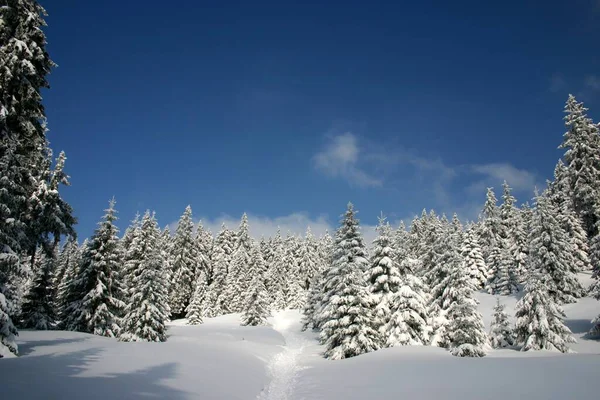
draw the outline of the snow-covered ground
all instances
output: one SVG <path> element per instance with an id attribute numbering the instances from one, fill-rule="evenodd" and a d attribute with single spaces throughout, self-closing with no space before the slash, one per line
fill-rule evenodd
<path id="1" fill-rule="evenodd" d="M 576 304 L 566 306 L 567 322 L 579 342 L 571 347 L 578 353 L 566 354 L 543 352 L 522 353 L 512 350 L 491 351 L 487 357 L 479 359 L 455 358 L 443 349 L 428 347 L 409 347 L 386 349 L 346 360 L 332 361 L 323 359 L 320 354 L 322 350 L 312 332 L 300 332 L 300 313 L 296 311 L 278 312 L 270 321 L 271 327 L 239 327 L 239 315 L 231 315 L 207 320 L 201 326 L 185 326 L 185 321 L 174 321 L 169 330 L 170 337 L 166 343 L 121 343 L 111 339 L 71 332 L 47 332 L 21 331 L 19 341 L 21 357 L 0 360 L 0 394 L 6 399 L 189 399 L 328 400 L 417 398 L 421 400 L 436 399 L 491 399 L 522 398 L 531 400 L 596 398 L 596 375 L 600 368 L 600 341 L 586 340 L 583 336 L 591 326 L 590 320 L 600 312 L 600 302 L 586 297 Z M 493 296 L 479 293 L 480 309 L 488 325 L 495 300 Z M 501 297 L 508 310 L 513 310 L 517 297 Z"/>

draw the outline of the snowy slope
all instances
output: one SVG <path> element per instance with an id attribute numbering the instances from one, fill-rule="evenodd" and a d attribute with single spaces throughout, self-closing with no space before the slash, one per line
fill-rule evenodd
<path id="1" fill-rule="evenodd" d="M 270 320 L 272 327 L 239 327 L 239 315 L 231 315 L 208 320 L 201 326 L 185 326 L 185 321 L 174 321 L 169 330 L 170 337 L 166 343 L 120 343 L 110 339 L 72 332 L 44 332 L 22 331 L 19 340 L 21 357 L 0 361 L 0 384 L 4 398 L 25 399 L 139 399 L 151 397 L 165 399 L 257 399 L 261 400 L 382 399 L 415 398 L 420 400 L 437 399 L 488 399 L 525 398 L 529 400 L 595 398 L 596 394 L 593 383 L 600 368 L 600 342 L 587 340 L 582 335 L 590 328 L 590 320 L 600 312 L 600 302 L 586 297 L 576 304 L 565 306 L 569 324 L 578 340 L 572 347 L 578 354 L 539 352 L 522 353 L 512 350 L 492 351 L 483 359 L 455 358 L 443 349 L 427 347 L 410 347 L 387 349 L 346 360 L 331 361 L 321 358 L 322 347 L 318 345 L 313 332 L 300 332 L 300 313 L 296 311 L 279 312 Z M 477 293 L 481 311 L 488 325 L 496 297 L 483 293 Z M 511 314 L 517 297 L 500 297 Z"/>
<path id="2" fill-rule="evenodd" d="M 239 315 L 229 315 L 208 321 L 202 326 L 172 326 L 169 330 L 170 337 L 166 343 L 122 343 L 112 339 L 71 332 L 47 332 L 21 331 L 19 341 L 21 357 L 0 361 L 0 386 L 3 394 L 2 399 L 146 399 L 149 394 L 161 399 L 253 399 L 266 385 L 265 364 L 282 349 L 283 337 L 269 327 L 239 327 Z"/>

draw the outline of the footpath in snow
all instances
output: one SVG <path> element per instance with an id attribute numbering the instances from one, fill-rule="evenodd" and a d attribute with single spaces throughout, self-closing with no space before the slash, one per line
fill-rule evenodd
<path id="1" fill-rule="evenodd" d="M 300 364 L 299 359 L 305 348 L 310 344 L 306 338 L 300 333 L 300 324 L 297 311 L 280 311 L 274 314 L 272 322 L 272 327 L 283 336 L 286 343 L 282 346 L 283 350 L 272 358 L 267 365 L 267 369 L 270 380 L 269 385 L 257 397 L 258 400 L 291 400 L 296 387 L 299 373 L 303 368 Z"/>

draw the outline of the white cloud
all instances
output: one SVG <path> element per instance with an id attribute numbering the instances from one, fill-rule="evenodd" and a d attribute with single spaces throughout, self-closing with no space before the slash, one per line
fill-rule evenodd
<path id="1" fill-rule="evenodd" d="M 516 191 L 534 192 L 533 191 L 537 183 L 537 178 L 536 174 L 526 170 L 518 168 L 508 163 L 491 163 L 493 164 L 473 165 L 468 167 L 471 172 L 477 175 L 483 175 L 484 178 L 471 184 L 468 189 L 470 193 L 484 193 L 486 187 L 501 185 L 504 180 Z"/>
<path id="2" fill-rule="evenodd" d="M 314 155 L 312 161 L 315 168 L 327 176 L 334 178 L 344 178 L 350 185 L 361 187 L 377 187 L 383 184 L 382 180 L 371 175 L 359 167 L 361 150 L 359 149 L 357 137 L 348 131 L 347 133 L 336 136 L 335 135 L 323 150 Z"/>

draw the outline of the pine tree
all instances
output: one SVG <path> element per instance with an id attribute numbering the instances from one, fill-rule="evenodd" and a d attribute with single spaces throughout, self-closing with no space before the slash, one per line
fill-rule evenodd
<path id="1" fill-rule="evenodd" d="M 536 273 L 530 276 L 525 287 L 525 295 L 517 302 L 515 315 L 517 319 L 515 331 L 517 343 L 521 345 L 521 351 L 536 350 L 545 350 L 565 352 L 569 352 L 568 343 L 575 343 L 570 330 L 563 323 L 565 316 L 564 312 L 558 304 L 557 305 L 549 294 L 549 290 L 553 283 L 551 277 L 540 273 Z"/>
<path id="2" fill-rule="evenodd" d="M 573 252 L 575 264 L 571 268 L 573 272 L 577 272 L 589 270 L 592 268 L 589 256 L 588 237 L 583 225 L 583 220 L 576 214 L 571 189 L 570 180 L 567 167 L 559 159 L 554 172 L 554 181 L 549 184 L 549 197 L 555 207 L 559 213 L 557 216 L 562 227 L 569 236 Z"/>
<path id="3" fill-rule="evenodd" d="M 398 259 L 394 250 L 392 240 L 392 230 L 390 226 L 383 215 L 379 217 L 379 223 L 376 229 L 378 233 L 378 237 L 373 241 L 373 251 L 370 260 L 370 264 L 369 268 L 366 272 L 369 290 L 373 297 L 373 301 L 376 305 L 374 315 L 373 326 L 377 328 L 382 336 L 385 334 L 385 330 L 391 316 L 390 303 L 390 297 L 399 289 L 401 282 L 399 271 Z"/>
<path id="4" fill-rule="evenodd" d="M 186 309 L 186 317 L 188 320 L 188 325 L 195 325 L 202 324 L 206 306 L 205 302 L 206 298 L 207 283 L 205 273 L 201 272 L 196 281 L 194 294 L 191 302 Z"/>
<path id="5" fill-rule="evenodd" d="M 497 248 L 493 249 L 490 255 L 490 259 L 495 268 L 491 270 L 488 282 L 488 292 L 495 295 L 499 294 L 504 295 L 509 295 L 518 292 L 518 281 L 519 281 L 516 269 L 516 265 L 513 259 L 511 250 L 509 240 L 500 236 L 497 241 Z"/>
<path id="6" fill-rule="evenodd" d="M 497 298 L 497 303 L 492 310 L 494 311 L 489 336 L 490 345 L 494 348 L 498 349 L 513 346 L 515 342 L 514 333 L 507 314 L 505 310 L 505 305 L 501 304 L 499 298 Z"/>
<path id="7" fill-rule="evenodd" d="M 220 231 L 215 240 L 212 254 L 213 276 L 213 280 L 208 288 L 207 301 L 208 305 L 206 309 L 208 317 L 214 317 L 225 313 L 230 312 L 228 300 L 225 294 L 226 285 L 228 280 L 228 271 L 231 259 L 231 255 L 233 251 L 234 243 L 232 232 L 223 224 Z"/>
<path id="8" fill-rule="evenodd" d="M 307 230 L 304 240 L 300 241 L 298 250 L 299 250 L 297 257 L 298 259 L 298 269 L 300 285 L 303 290 L 307 290 L 310 288 L 310 284 L 313 280 L 314 276 L 318 273 L 320 266 L 318 248 L 309 226 Z"/>
<path id="9" fill-rule="evenodd" d="M 211 261 L 214 239 L 211 233 L 205 229 L 200 221 L 197 226 L 196 233 L 196 247 L 198 254 L 197 269 L 196 274 L 198 275 L 202 272 L 204 272 L 207 283 L 210 284 L 213 278 L 213 269 Z"/>
<path id="10" fill-rule="evenodd" d="M 258 246 L 253 246 L 251 250 L 251 263 L 248 270 L 248 275 L 251 279 L 246 297 L 242 308 L 241 325 L 250 326 L 265 325 L 269 314 L 269 307 L 268 298 L 264 284 L 264 278 L 265 268 L 263 259 Z"/>
<path id="11" fill-rule="evenodd" d="M 597 203 L 600 198 L 600 164 L 597 157 L 600 152 L 600 136 L 598 127 L 586 115 L 587 110 L 582 103 L 578 103 L 574 96 L 569 95 L 565 108 L 565 123 L 568 130 L 564 135 L 563 141 L 559 148 L 566 149 L 564 157 L 567 168 L 567 174 L 569 179 L 574 208 L 577 213 L 582 219 L 584 228 L 589 238 L 596 235 L 595 224 L 600 217 L 596 212 L 599 208 Z"/>
<path id="12" fill-rule="evenodd" d="M 372 326 L 372 307 L 363 274 L 368 264 L 366 252 L 360 232 L 353 205 L 349 202 L 347 210 L 336 235 L 332 265 L 327 271 L 323 286 L 324 294 L 322 301 L 322 310 L 318 319 L 323 322 L 320 338 L 326 347 L 325 356 L 331 359 L 341 359 L 355 356 L 372 351 L 377 350 L 379 341 L 378 333 Z"/>
<path id="13" fill-rule="evenodd" d="M 239 228 L 236 237 L 235 249 L 232 255 L 226 286 L 224 295 L 229 305 L 230 312 L 241 312 L 245 298 L 248 291 L 248 286 L 250 279 L 248 275 L 248 269 L 251 262 L 250 255 L 251 249 L 253 245 L 253 241 L 249 233 L 248 214 L 244 213 L 241 219 Z"/>
<path id="14" fill-rule="evenodd" d="M 60 328 L 66 328 L 65 323 L 67 319 L 67 311 L 69 295 L 69 291 L 71 287 L 72 282 L 76 279 L 82 255 L 76 239 L 72 238 L 66 242 L 58 259 L 59 269 L 64 271 L 61 276 L 56 276 L 57 285 L 56 296 L 57 310 Z"/>
<path id="15" fill-rule="evenodd" d="M 529 244 L 528 270 L 540 274 L 549 276 L 550 280 L 545 282 L 552 300 L 559 303 L 571 303 L 583 295 L 583 289 L 576 275 L 572 269 L 574 263 L 573 250 L 568 235 L 561 226 L 557 218 L 558 212 L 548 197 L 548 191 L 536 197 L 536 203 L 528 240 Z"/>
<path id="16" fill-rule="evenodd" d="M 478 237 L 474 227 L 470 227 L 465 234 L 462 246 L 460 250 L 461 260 L 463 267 L 468 273 L 473 289 L 478 290 L 484 288 L 487 282 L 487 276 L 488 272 L 479 243 Z"/>
<path id="17" fill-rule="evenodd" d="M 192 208 L 188 205 L 180 219 L 173 240 L 172 267 L 170 295 L 169 305 L 173 316 L 177 317 L 182 316 L 191 299 L 193 293 L 198 259 L 198 254 L 193 234 Z"/>
<path id="18" fill-rule="evenodd" d="M 478 301 L 473 298 L 473 288 L 468 272 L 461 263 L 452 263 L 448 274 L 442 283 L 435 289 L 436 293 L 441 293 L 434 303 L 440 311 L 440 318 L 445 322 L 438 326 L 432 343 L 442 347 L 448 347 L 455 356 L 481 357 L 485 355 L 484 349 L 487 339 L 481 314 L 477 310 Z"/>
<path id="19" fill-rule="evenodd" d="M 66 230 L 73 235 L 72 226 L 75 222 L 70 213 L 70 206 L 60 198 L 58 191 L 47 187 L 55 182 L 62 183 L 58 173 L 53 175 L 46 170 L 51 153 L 46 136 L 46 124 L 45 111 L 42 104 L 41 89 L 49 87 L 46 77 L 54 65 L 46 51 L 46 38 L 42 29 L 45 25 L 45 11 L 35 0 L 6 0 L 0 8 L 0 79 L 0 356 L 10 353 L 18 353 L 14 338 L 17 333 L 10 316 L 11 301 L 5 297 L 7 286 L 15 275 L 22 271 L 18 254 L 25 252 L 32 256 L 40 243 L 47 245 L 52 242 L 57 243 Z M 45 189 L 43 198 L 36 197 L 41 188 Z M 51 214 L 60 219 L 50 220 L 46 219 Z M 58 205 L 63 208 L 58 210 L 52 206 Z M 61 174 L 63 166 L 57 165 Z"/>
<path id="20" fill-rule="evenodd" d="M 109 202 L 109 208 L 91 239 L 82 257 L 79 275 L 83 289 L 83 295 L 78 305 L 75 318 L 76 324 L 81 331 L 103 336 L 114 337 L 119 336 L 120 326 L 120 319 L 123 315 L 125 305 L 122 300 L 125 288 L 120 279 L 121 264 L 123 259 L 121 248 L 118 241 L 118 230 L 114 223 L 117 219 L 115 207 L 116 203 L 114 199 Z"/>
<path id="21" fill-rule="evenodd" d="M 23 328 L 42 330 L 49 330 L 55 327 L 57 320 L 55 296 L 53 281 L 56 262 L 56 254 L 52 253 L 43 255 L 41 262 L 41 268 L 37 269 L 33 283 L 25 299 L 21 316 L 22 320 L 21 324 Z"/>
<path id="22" fill-rule="evenodd" d="M 126 313 L 123 319 L 121 334 L 118 340 L 125 341 L 139 341 L 162 342 L 167 340 L 165 320 L 167 320 L 170 312 L 168 302 L 167 284 L 165 270 L 165 265 L 158 247 L 160 233 L 154 215 L 147 211 L 143 218 L 138 240 L 143 256 L 136 270 L 132 271 L 132 289 L 130 301 L 125 308 Z"/>
<path id="23" fill-rule="evenodd" d="M 303 311 L 302 324 L 302 330 L 305 331 L 310 327 L 314 330 L 320 330 L 320 325 L 318 320 L 317 320 L 321 304 L 323 287 L 324 272 L 321 272 L 313 277 Z"/>
<path id="24" fill-rule="evenodd" d="M 266 281 L 268 285 L 267 287 L 271 300 L 271 309 L 276 310 L 285 309 L 287 305 L 287 299 L 286 295 L 288 291 L 288 278 L 287 274 L 288 266 L 287 264 L 288 260 L 286 256 L 287 252 L 280 234 L 279 229 L 276 235 L 271 242 L 271 245 L 273 254 L 271 262 L 267 267 L 267 272 Z"/>
<path id="25" fill-rule="evenodd" d="M 497 200 L 494 193 L 493 188 L 488 188 L 485 202 L 482 214 L 482 219 L 479 225 L 480 229 L 479 236 L 481 246 L 484 259 L 489 271 L 490 279 L 493 279 L 494 273 L 499 270 L 499 264 L 501 261 L 500 254 L 492 254 L 495 249 L 499 248 L 499 244 L 503 229 L 500 215 L 500 211 L 497 205 Z"/>
<path id="26" fill-rule="evenodd" d="M 400 285 L 398 289 L 389 296 L 388 305 L 390 312 L 390 317 L 383 332 L 386 347 L 390 347 L 404 345 L 423 345 L 429 343 L 430 328 L 428 323 L 429 319 L 427 307 L 428 299 L 424 285 L 419 277 L 415 276 L 411 266 L 411 262 L 407 258 L 400 262 L 399 267 Z"/>

